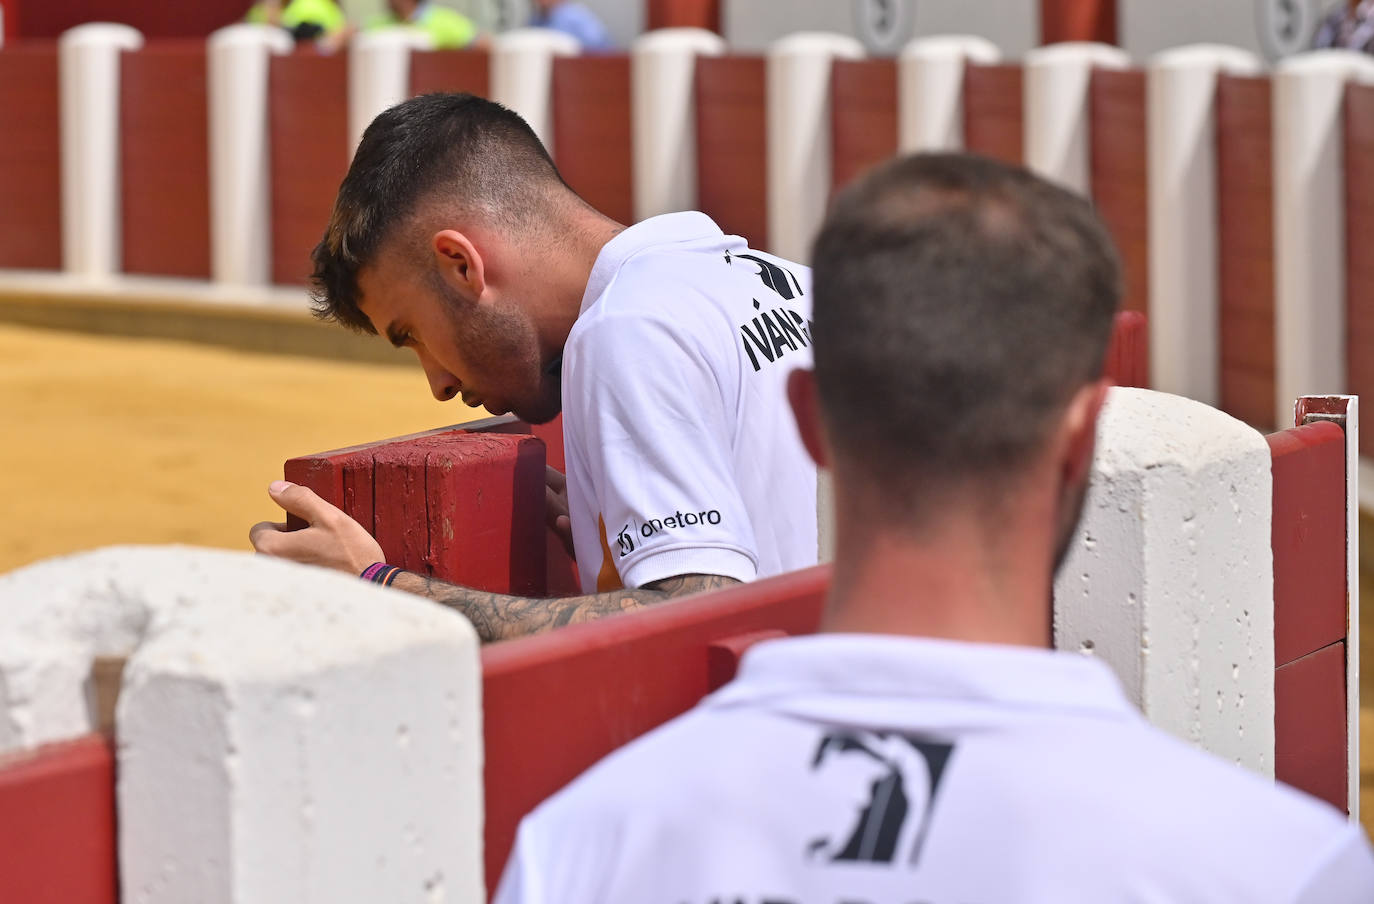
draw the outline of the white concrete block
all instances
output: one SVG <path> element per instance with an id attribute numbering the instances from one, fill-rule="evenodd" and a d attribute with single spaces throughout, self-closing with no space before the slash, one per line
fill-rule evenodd
<path id="1" fill-rule="evenodd" d="M 1091 124 L 1088 97 L 1092 70 L 1096 68 L 1123 69 L 1130 65 L 1130 57 L 1118 48 L 1103 44 L 1068 42 L 1033 49 L 1026 54 L 1024 84 L 1024 126 L 1025 160 L 1027 168 L 1087 197 L 1091 195 Z"/>
<path id="2" fill-rule="evenodd" d="M 433 50 L 433 41 L 427 32 L 414 28 L 385 28 L 360 33 L 351 40 L 349 46 L 348 94 L 349 138 L 350 157 L 356 149 L 366 128 L 378 114 L 411 97 L 409 76 L 411 53 L 415 50 Z"/>
<path id="3" fill-rule="evenodd" d="M 517 28 L 494 36 L 490 54 L 490 77 L 491 99 L 513 110 L 525 119 L 551 155 L 555 155 L 553 131 L 552 83 L 552 65 L 555 56 L 574 56 L 581 52 L 580 42 L 567 34 L 543 28 Z"/>
<path id="4" fill-rule="evenodd" d="M 480 686 L 477 639 L 468 622 L 450 610 L 342 575 L 252 555 L 205 550 L 125 547 L 52 560 L 0 577 L 0 724 L 8 745 L 37 743 L 83 732 L 91 726 L 84 684 L 93 655 L 129 656 L 117 710 L 121 899 L 136 904 L 187 902 L 483 901 Z"/>
<path id="5" fill-rule="evenodd" d="M 977 36 L 956 35 L 914 39 L 903 48 L 898 59 L 898 145 L 901 153 L 959 151 L 965 147 L 963 96 L 963 83 L 966 66 L 970 63 L 989 65 L 1001 61 L 1001 51 L 991 42 Z"/>
<path id="6" fill-rule="evenodd" d="M 659 29 L 645 34 L 635 41 L 631 51 L 633 197 L 637 221 L 666 213 L 698 208 L 694 73 L 698 56 L 722 56 L 726 51 L 725 41 L 718 35 L 700 28 Z"/>
<path id="7" fill-rule="evenodd" d="M 213 281 L 227 285 L 269 285 L 271 278 L 270 168 L 268 134 L 268 93 L 270 54 L 290 54 L 294 45 L 290 36 L 280 28 L 265 25 L 237 24 L 218 30 L 210 36 L 207 49 L 208 80 L 211 262 Z"/>
<path id="8" fill-rule="evenodd" d="M 59 38 L 60 147 L 63 268 L 70 274 L 97 280 L 114 276 L 122 267 L 122 212 L 120 198 L 120 59 L 122 52 L 142 48 L 143 35 L 129 26 L 109 23 L 89 23 L 69 29 Z"/>
<path id="9" fill-rule="evenodd" d="M 809 259 L 811 242 L 819 229 L 828 204 L 832 178 L 831 107 L 830 75 L 833 59 L 863 59 L 864 51 L 860 41 L 840 34 L 800 32 L 778 40 L 768 50 L 766 72 L 767 216 L 770 251 L 787 259 L 804 262 Z"/>
<path id="10" fill-rule="evenodd" d="M 1127 693 L 1154 724 L 1213 753 L 1271 777 L 1274 769 L 1274 670 L 1270 452 L 1259 432 L 1215 409 L 1187 399 L 1148 390 L 1113 388 L 1099 428 L 1096 458 L 1083 517 L 1054 585 L 1055 646 L 1099 656 L 1115 670 Z"/>
<path id="11" fill-rule="evenodd" d="M 1326 50 L 1286 58 L 1275 70 L 1273 95 L 1275 334 L 1276 356 L 1275 399 L 1276 423 L 1288 423 L 1294 398 L 1309 394 L 1331 394 L 1345 392 L 1346 357 L 1336 351 L 1346 346 L 1346 251 L 1344 169 L 1344 97 L 1346 82 L 1374 83 L 1374 59 L 1353 51 Z"/>
<path id="12" fill-rule="evenodd" d="M 1218 75 L 1256 75 L 1263 69 L 1259 57 L 1245 50 L 1218 45 L 1193 45 L 1163 52 L 1150 61 L 1147 77 L 1147 127 L 1151 383 L 1158 389 L 1216 406 L 1220 396 L 1219 267 L 1216 161 L 1216 87 Z"/>

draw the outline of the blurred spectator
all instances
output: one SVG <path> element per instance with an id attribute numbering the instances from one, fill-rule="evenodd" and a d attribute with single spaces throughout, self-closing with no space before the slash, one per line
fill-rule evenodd
<path id="1" fill-rule="evenodd" d="M 577 39 L 586 51 L 610 51 L 616 49 L 615 44 L 605 26 L 585 4 L 571 0 L 534 0 L 534 9 L 530 22 L 531 26 L 548 28 L 568 34 Z"/>
<path id="2" fill-rule="evenodd" d="M 389 13 L 369 22 L 369 28 L 404 26 L 422 30 L 430 36 L 436 49 L 460 49 L 474 44 L 478 38 L 478 30 L 473 21 L 456 10 L 427 0 L 388 0 Z"/>
<path id="3" fill-rule="evenodd" d="M 1322 21 L 1315 34 L 1313 41 L 1313 49 L 1348 49 L 1367 53 L 1374 52 L 1374 0 L 1350 0 L 1340 4 Z"/>
<path id="4" fill-rule="evenodd" d="M 278 0 L 262 0 L 250 8 L 245 18 L 248 23 L 277 25 L 290 32 L 297 41 L 319 41 L 324 45 L 323 49 L 335 49 L 347 40 L 350 30 L 343 11 L 334 0 L 290 0 L 284 5 Z"/>

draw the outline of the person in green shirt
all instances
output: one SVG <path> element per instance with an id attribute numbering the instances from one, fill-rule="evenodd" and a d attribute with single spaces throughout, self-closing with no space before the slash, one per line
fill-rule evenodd
<path id="1" fill-rule="evenodd" d="M 402 26 L 420 29 L 429 35 L 436 49 L 457 49 L 467 47 L 477 42 L 478 34 L 477 28 L 471 20 L 454 9 L 426 0 L 387 0 L 391 15 L 378 18 L 369 23 L 369 28 L 392 27 Z"/>
<path id="2" fill-rule="evenodd" d="M 334 0 L 291 0 L 284 4 L 277 0 L 261 0 L 250 8 L 245 18 L 248 23 L 277 25 L 291 32 L 297 40 L 324 38 L 345 33 L 347 28 L 347 21 L 343 11 Z"/>

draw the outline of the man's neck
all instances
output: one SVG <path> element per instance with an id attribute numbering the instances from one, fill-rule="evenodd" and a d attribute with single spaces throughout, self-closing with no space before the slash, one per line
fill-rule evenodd
<path id="1" fill-rule="evenodd" d="M 573 325 L 580 314 L 584 295 L 596 262 L 603 247 L 626 227 L 621 224 L 594 211 L 589 210 L 572 218 L 563 231 L 549 263 L 547 275 L 553 287 L 550 304 L 538 316 L 540 335 L 547 347 L 561 349 Z"/>
<path id="2" fill-rule="evenodd" d="M 836 565 L 822 630 L 828 632 L 893 634 L 973 642 L 1021 645 L 1045 648 L 1051 645 L 1052 538 L 1030 527 L 1046 520 L 1009 514 L 994 524 L 985 513 L 969 512 L 944 516 L 937 525 L 917 534 L 887 531 L 838 513 Z"/>

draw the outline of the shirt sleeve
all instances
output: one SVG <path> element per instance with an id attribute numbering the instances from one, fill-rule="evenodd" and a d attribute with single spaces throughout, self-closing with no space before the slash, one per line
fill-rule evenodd
<path id="1" fill-rule="evenodd" d="M 537 865 L 537 859 L 533 854 L 525 822 L 523 820 L 518 830 L 515 844 L 507 862 L 491 904 L 542 904 L 543 899 Z"/>
<path id="2" fill-rule="evenodd" d="M 1337 837 L 1326 854 L 1317 864 L 1294 900 L 1296 904 L 1366 904 L 1374 900 L 1374 856 L 1363 830 L 1358 825 L 1348 825 Z"/>
<path id="3" fill-rule="evenodd" d="M 681 574 L 713 574 L 748 581 L 757 575 L 757 551 L 751 523 L 736 482 L 732 446 L 736 428 L 728 359 L 700 336 L 710 331 L 688 316 L 680 324 L 631 313 L 599 317 L 579 335 L 575 355 L 565 371 L 564 404 L 577 410 L 579 455 L 586 464 L 588 486 L 579 489 L 597 514 L 601 533 L 598 590 L 638 586 Z"/>

